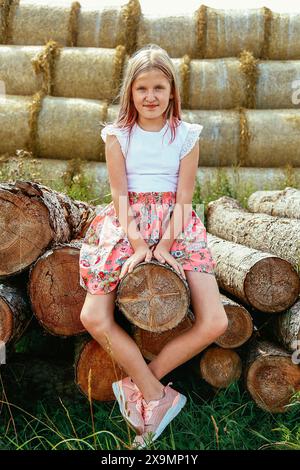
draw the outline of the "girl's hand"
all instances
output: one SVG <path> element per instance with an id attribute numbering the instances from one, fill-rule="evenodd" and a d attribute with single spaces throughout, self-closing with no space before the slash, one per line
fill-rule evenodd
<path id="1" fill-rule="evenodd" d="M 146 261 L 150 261 L 152 258 L 152 250 L 146 245 L 139 248 L 126 260 L 122 266 L 122 267 L 119 278 L 120 279 L 128 272 L 132 272 L 132 271 L 137 264 L 145 260 Z"/>
<path id="2" fill-rule="evenodd" d="M 158 244 L 153 251 L 154 256 L 158 261 L 162 263 L 166 262 L 171 266 L 180 274 L 181 274 L 184 279 L 186 279 L 185 273 L 180 263 L 177 262 L 175 258 L 171 255 L 167 248 L 162 245 Z"/>

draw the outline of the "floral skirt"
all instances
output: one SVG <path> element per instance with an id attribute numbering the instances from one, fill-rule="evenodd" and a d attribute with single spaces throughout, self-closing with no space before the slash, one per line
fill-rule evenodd
<path id="1" fill-rule="evenodd" d="M 107 294 L 118 286 L 120 272 L 123 264 L 134 252 L 125 232 L 117 218 L 113 201 L 100 211 L 92 221 L 85 235 L 80 251 L 79 267 L 80 279 L 80 285 L 91 294 Z M 139 231 L 149 247 L 157 244 L 163 235 L 167 223 L 172 214 L 176 200 L 176 192 L 129 192 L 128 197 L 130 206 Z M 196 213 L 193 209 L 183 230 L 173 242 L 169 252 L 182 266 L 184 270 L 201 272 L 215 275 L 214 270 L 216 264 L 207 245 L 207 236 L 205 227 Z"/>

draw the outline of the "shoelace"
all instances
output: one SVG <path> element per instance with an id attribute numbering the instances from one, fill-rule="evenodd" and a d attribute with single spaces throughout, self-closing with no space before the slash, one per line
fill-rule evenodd
<path id="1" fill-rule="evenodd" d="M 146 426 L 147 426 L 152 415 L 153 409 L 156 407 L 160 400 L 151 400 L 148 404 L 143 398 L 142 403 L 142 411 L 144 421 Z M 174 383 L 170 382 L 166 385 L 169 386 L 173 384 Z M 166 387 L 163 388 L 164 392 Z"/>
<path id="2" fill-rule="evenodd" d="M 136 389 L 127 399 L 129 403 L 136 403 L 136 408 L 139 413 L 143 416 L 143 406 L 142 404 L 143 396 L 139 389 Z"/>
<path id="3" fill-rule="evenodd" d="M 141 401 L 143 397 L 142 393 L 138 389 L 132 393 L 128 398 L 129 403 L 130 402 Z"/>

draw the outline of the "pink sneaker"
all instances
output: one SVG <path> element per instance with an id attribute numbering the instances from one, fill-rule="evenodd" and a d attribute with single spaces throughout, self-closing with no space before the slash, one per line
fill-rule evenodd
<path id="1" fill-rule="evenodd" d="M 152 442 L 157 439 L 167 426 L 178 414 L 186 403 L 186 397 L 170 387 L 171 383 L 164 388 L 164 396 L 158 400 L 153 400 L 148 403 L 142 400 L 145 428 L 142 435 L 137 435 L 133 442 L 133 448 L 142 448 L 148 445 Z"/>
<path id="2" fill-rule="evenodd" d="M 144 425 L 142 405 L 142 395 L 140 391 L 136 385 L 129 376 L 119 381 L 112 383 L 113 392 L 119 405 L 120 411 L 122 415 L 127 422 L 133 429 L 137 434 L 142 434 L 144 431 Z"/>

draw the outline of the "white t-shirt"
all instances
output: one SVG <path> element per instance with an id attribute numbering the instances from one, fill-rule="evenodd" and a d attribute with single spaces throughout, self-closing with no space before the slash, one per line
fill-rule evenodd
<path id="1" fill-rule="evenodd" d="M 106 125 L 101 131 L 101 136 L 105 143 L 107 134 L 116 136 L 120 144 L 125 161 L 127 179 L 128 191 L 139 192 L 162 192 L 171 191 L 176 192 L 178 180 L 180 161 L 183 158 L 191 151 L 197 141 L 202 130 L 203 126 L 199 124 L 182 121 L 176 129 L 176 136 L 174 141 L 170 145 L 171 133 L 168 120 L 164 127 L 159 131 L 144 131 L 136 122 L 133 126 L 129 144 L 128 137 L 129 133 L 127 129 L 117 127 L 113 124 Z"/>

